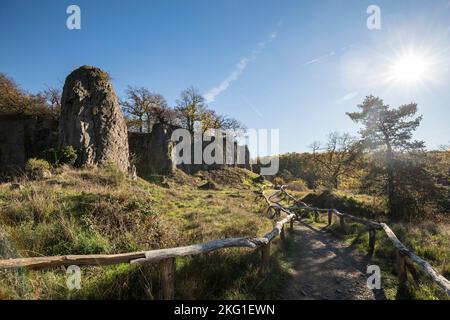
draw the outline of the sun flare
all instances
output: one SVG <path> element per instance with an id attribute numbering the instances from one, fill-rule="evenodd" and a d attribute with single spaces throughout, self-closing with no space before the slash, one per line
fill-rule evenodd
<path id="1" fill-rule="evenodd" d="M 408 54 L 397 58 L 395 61 L 393 61 L 389 69 L 389 78 L 392 80 L 404 85 L 413 85 L 424 81 L 429 75 L 429 71 L 430 65 L 426 57 L 421 56 L 412 54 Z"/>

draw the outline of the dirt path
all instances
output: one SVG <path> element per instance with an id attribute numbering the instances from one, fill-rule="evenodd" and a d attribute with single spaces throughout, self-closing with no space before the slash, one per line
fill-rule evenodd
<path id="1" fill-rule="evenodd" d="M 290 281 L 286 289 L 282 294 L 281 298 L 298 300 L 313 299 L 351 300 L 383 299 L 383 294 L 379 292 L 374 292 L 367 287 L 366 269 L 367 263 L 364 256 L 355 249 L 340 241 L 324 230 L 319 230 L 297 221 L 294 226 L 294 231 L 289 234 L 293 239 L 290 245 L 288 257 L 293 266 L 291 270 L 295 281 Z"/>

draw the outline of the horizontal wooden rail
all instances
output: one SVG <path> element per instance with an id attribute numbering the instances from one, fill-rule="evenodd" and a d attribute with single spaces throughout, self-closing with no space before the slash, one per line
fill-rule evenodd
<path id="1" fill-rule="evenodd" d="M 87 266 L 110 265 L 124 263 L 131 263 L 135 264 L 159 261 L 172 258 L 201 254 L 221 249 L 235 247 L 242 247 L 255 248 L 267 244 L 282 233 L 283 225 L 295 219 L 296 215 L 290 212 L 287 217 L 276 223 L 273 229 L 262 237 L 258 238 L 226 238 L 188 246 L 154 250 L 116 254 L 72 255 L 41 257 L 35 257 L 11 259 L 0 260 L 0 268 L 6 269 L 26 267 L 31 269 L 50 268 L 61 266 L 80 265 Z M 263 194 L 266 199 L 268 198 Z"/>
<path id="2" fill-rule="evenodd" d="M 450 281 L 436 271 L 429 263 L 418 256 L 404 245 L 400 241 L 395 234 L 389 227 L 389 226 L 381 222 L 381 225 L 386 234 L 393 244 L 396 249 L 400 254 L 408 257 L 412 261 L 417 264 L 424 273 L 433 281 L 440 287 L 450 296 Z"/>
<path id="3" fill-rule="evenodd" d="M 329 212 L 333 213 L 340 218 L 341 226 L 345 225 L 344 219 L 348 219 L 365 225 L 369 227 L 369 252 L 373 254 L 375 242 L 375 230 L 383 230 L 395 247 L 397 254 L 398 275 L 401 281 L 407 281 L 406 271 L 407 269 L 413 273 L 413 278 L 418 277 L 414 273 L 414 269 L 411 269 L 412 265 L 409 261 L 405 261 L 406 257 L 419 266 L 423 273 L 428 276 L 431 280 L 444 290 L 449 297 L 450 295 L 450 281 L 440 274 L 427 262 L 418 256 L 403 244 L 397 237 L 387 224 L 373 221 L 340 212 L 336 209 L 320 209 L 309 206 L 305 203 L 296 199 L 285 190 L 285 186 L 279 186 L 280 190 L 289 200 L 293 201 L 296 206 L 293 208 L 317 212 Z M 330 214 L 328 220 L 331 225 L 331 218 Z"/>

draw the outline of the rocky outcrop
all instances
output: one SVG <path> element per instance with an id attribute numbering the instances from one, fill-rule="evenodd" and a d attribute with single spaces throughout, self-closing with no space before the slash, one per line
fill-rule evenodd
<path id="1" fill-rule="evenodd" d="M 111 84 L 108 74 L 98 68 L 87 66 L 83 66 L 73 71 L 66 79 L 63 90 L 61 105 L 60 130 L 60 146 L 73 146 L 78 152 L 77 165 L 81 166 L 100 165 L 105 165 L 110 162 L 114 163 L 120 171 L 127 171 L 129 166 L 129 153 L 127 129 L 125 120 L 120 110 L 116 95 Z"/>
<path id="2" fill-rule="evenodd" d="M 175 168 L 175 165 L 172 153 L 173 149 L 172 142 L 170 141 L 171 135 L 171 129 L 159 123 L 158 123 L 153 126 L 151 133 L 129 132 L 129 139 L 130 153 L 136 164 L 138 175 L 145 177 L 151 175 L 168 175 L 172 174 Z"/>
<path id="3" fill-rule="evenodd" d="M 0 174 L 8 172 L 21 172 L 24 167 L 27 160 L 33 157 L 43 157 L 43 151 L 47 149 L 57 147 L 58 139 L 58 121 L 50 116 L 44 116 L 16 114 L 12 115 L 0 115 Z"/>

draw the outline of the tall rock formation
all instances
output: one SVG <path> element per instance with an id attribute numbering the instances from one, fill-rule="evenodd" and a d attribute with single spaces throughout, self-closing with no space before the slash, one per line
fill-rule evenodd
<path id="1" fill-rule="evenodd" d="M 127 172 L 129 165 L 129 152 L 127 128 L 125 120 L 120 110 L 117 98 L 107 73 L 98 68 L 87 66 L 82 66 L 71 73 L 66 79 L 62 95 L 60 125 L 60 146 L 72 145 L 78 152 L 77 165 L 83 166 L 96 165 L 105 165 L 110 162 L 114 163 L 120 171 Z"/>

